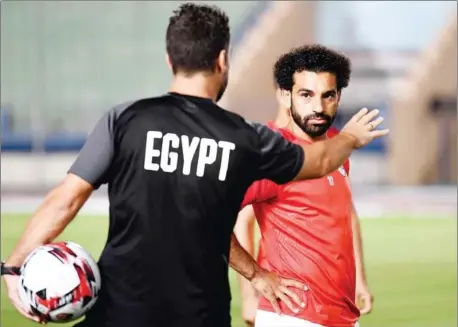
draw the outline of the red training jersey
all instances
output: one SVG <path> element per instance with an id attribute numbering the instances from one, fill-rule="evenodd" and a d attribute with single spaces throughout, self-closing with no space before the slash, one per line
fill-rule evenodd
<path id="1" fill-rule="evenodd" d="M 342 167 L 323 178 L 303 181 L 290 182 L 284 185 L 278 185 L 268 180 L 256 181 L 247 191 L 243 205 L 252 204 L 261 232 L 259 261 L 262 267 L 275 272 L 284 277 L 301 281 L 310 287 L 309 291 L 294 290 L 304 299 L 307 306 L 296 314 L 281 303 L 282 310 L 287 314 L 318 324 L 339 327 L 353 326 L 359 317 L 359 310 L 355 303 L 355 265 L 352 232 L 351 212 L 352 208 L 351 192 L 347 176 L 349 167 L 347 163 L 346 168 Z M 287 139 L 298 144 L 308 144 L 309 142 L 298 138 L 287 129 L 277 129 Z M 261 298 L 259 308 L 263 310 L 274 311 L 271 305 L 265 298 Z"/>
<path id="2" fill-rule="evenodd" d="M 264 262 L 265 255 L 263 249 L 262 244 L 263 243 L 259 244 L 259 248 L 257 256 L 257 260 L 258 264 L 262 266 L 262 267 L 266 265 L 265 260 Z M 339 130 L 338 129 L 334 127 L 330 127 L 328 131 L 327 130 L 327 135 L 328 137 L 332 137 L 336 136 L 339 132 Z M 277 130 L 279 129 L 275 122 L 273 121 L 268 121 L 266 125 L 270 128 L 273 129 Z M 350 171 L 350 162 L 348 159 L 344 164 L 343 166 L 347 174 L 349 175 Z M 244 206 L 246 205 L 242 205 L 242 209 Z M 245 199 L 248 200 L 248 198 Z"/>

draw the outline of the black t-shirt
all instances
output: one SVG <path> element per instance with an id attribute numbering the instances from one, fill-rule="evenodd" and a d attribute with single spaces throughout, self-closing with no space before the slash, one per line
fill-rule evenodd
<path id="1" fill-rule="evenodd" d="M 89 312 L 81 326 L 114 327 L 230 327 L 230 291 L 228 277 L 228 259 L 231 233 L 246 190 L 254 180 L 268 178 L 280 184 L 291 181 L 298 173 L 304 161 L 303 149 L 290 143 L 264 125 L 247 122 L 238 115 L 224 110 L 208 99 L 170 93 L 160 97 L 140 100 L 113 108 L 98 122 L 69 172 L 79 176 L 97 188 L 104 183 L 108 184 L 110 208 L 110 222 L 107 242 L 99 261 L 102 278 L 102 286 L 98 301 Z"/>

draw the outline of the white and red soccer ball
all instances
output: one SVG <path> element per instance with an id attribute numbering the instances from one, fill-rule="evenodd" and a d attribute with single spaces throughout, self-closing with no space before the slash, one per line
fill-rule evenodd
<path id="1" fill-rule="evenodd" d="M 22 266 L 19 281 L 19 294 L 24 305 L 36 315 L 47 321 L 54 322 L 65 322 L 72 321 L 81 317 L 94 305 L 97 300 L 101 285 L 101 279 L 99 270 L 95 261 L 87 251 L 78 244 L 71 242 L 57 242 L 38 247 L 27 257 Z"/>

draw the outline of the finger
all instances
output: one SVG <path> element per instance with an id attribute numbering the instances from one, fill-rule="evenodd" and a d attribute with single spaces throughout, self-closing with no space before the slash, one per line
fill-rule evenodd
<path id="1" fill-rule="evenodd" d="M 384 129 L 382 130 L 375 130 L 370 132 L 370 135 L 373 139 L 381 137 L 386 135 L 389 134 L 389 129 Z"/>
<path id="2" fill-rule="evenodd" d="M 370 122 L 374 119 L 379 115 L 379 110 L 377 109 L 375 109 L 369 112 L 365 115 L 358 121 L 361 123 L 366 124 Z"/>
<path id="3" fill-rule="evenodd" d="M 35 316 L 30 309 L 26 308 L 22 303 L 22 302 L 17 301 L 13 301 L 13 303 L 17 309 L 29 316 Z"/>
<path id="4" fill-rule="evenodd" d="M 281 315 L 281 310 L 278 301 L 276 297 L 272 292 L 267 298 L 271 304 L 275 312 L 279 315 Z"/>
<path id="5" fill-rule="evenodd" d="M 354 115 L 352 119 L 356 121 L 357 122 L 368 113 L 368 109 L 366 108 L 364 108 L 359 111 L 359 112 Z"/>
<path id="6" fill-rule="evenodd" d="M 307 285 L 298 281 L 290 279 L 281 279 L 280 281 L 281 285 L 289 287 L 294 287 L 303 290 L 307 291 L 309 289 Z"/>
<path id="7" fill-rule="evenodd" d="M 278 290 L 276 293 L 277 298 L 281 300 L 289 309 L 295 313 L 296 313 L 299 311 L 297 307 L 293 305 L 293 304 L 290 298 L 282 292 Z"/>
<path id="8" fill-rule="evenodd" d="M 15 307 L 21 314 L 27 318 L 39 323 L 40 323 L 40 318 L 36 316 L 33 315 L 24 308 L 22 304 L 12 300 L 12 302 Z"/>
<path id="9" fill-rule="evenodd" d="M 382 117 L 378 117 L 378 118 L 368 124 L 372 127 L 371 128 L 370 130 L 372 130 L 378 127 L 384 120 L 384 118 Z"/>
<path id="10" fill-rule="evenodd" d="M 365 305 L 364 307 L 360 309 L 360 315 L 365 315 L 369 314 L 372 310 L 371 306 L 368 305 L 368 306 Z"/>
<path id="11" fill-rule="evenodd" d="M 371 312 L 372 308 L 372 304 L 371 301 L 370 296 L 364 296 L 360 298 L 362 299 L 361 300 L 363 305 L 360 309 L 360 313 L 361 315 L 365 315 Z"/>
<path id="12" fill-rule="evenodd" d="M 253 327 L 254 325 L 254 321 L 250 320 L 245 320 L 245 324 L 250 327 Z"/>
<path id="13" fill-rule="evenodd" d="M 11 295 L 13 296 L 10 296 L 10 300 L 17 310 L 21 312 L 22 314 L 31 316 L 31 313 L 22 302 L 19 297 L 20 296 L 15 295 Z"/>
<path id="14" fill-rule="evenodd" d="M 282 292 L 292 299 L 296 304 L 302 308 L 305 307 L 305 304 L 297 294 L 286 287 L 284 286 L 280 286 L 279 289 Z"/>
<path id="15" fill-rule="evenodd" d="M 21 314 L 30 319 L 39 323 L 40 323 L 42 319 L 39 317 L 33 314 L 23 303 L 19 298 L 19 296 L 13 296 L 11 299 L 11 301 L 16 308 Z"/>

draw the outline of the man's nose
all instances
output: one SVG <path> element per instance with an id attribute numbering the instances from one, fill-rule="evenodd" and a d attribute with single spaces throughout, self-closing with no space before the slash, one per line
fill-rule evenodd
<path id="1" fill-rule="evenodd" d="M 324 107 L 321 101 L 318 101 L 315 106 L 314 108 L 314 112 L 316 113 L 320 113 L 320 114 L 324 112 Z"/>

